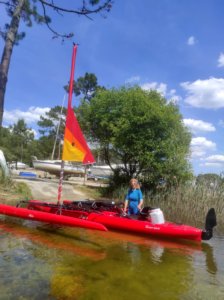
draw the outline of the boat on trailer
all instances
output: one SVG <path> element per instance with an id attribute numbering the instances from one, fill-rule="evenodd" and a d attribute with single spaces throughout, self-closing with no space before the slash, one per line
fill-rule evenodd
<path id="1" fill-rule="evenodd" d="M 57 177 L 61 176 L 60 175 L 61 169 L 61 160 L 38 160 L 36 156 L 33 156 L 32 158 L 32 162 L 34 169 L 43 171 L 56 176 Z M 84 177 L 85 175 L 85 167 L 79 163 L 79 165 L 77 162 L 77 164 L 69 162 L 66 162 L 64 166 L 64 176 L 68 178 L 73 176 L 78 177 Z"/>
<path id="2" fill-rule="evenodd" d="M 213 234 L 213 229 L 216 224 L 216 216 L 214 208 L 212 208 L 208 211 L 205 222 L 205 228 L 201 229 L 188 225 L 164 221 L 163 223 L 154 223 L 151 218 L 152 213 L 155 209 L 148 207 L 143 208 L 140 214 L 136 216 L 130 216 L 124 215 L 120 204 L 116 204 L 110 201 L 92 201 L 88 200 L 80 201 L 74 201 L 64 200 L 62 204 L 33 200 L 28 201 L 23 201 L 18 204 L 18 206 L 25 204 L 30 211 L 38 211 L 54 215 L 66 216 L 71 218 L 85 220 L 101 224 L 108 229 L 119 231 L 125 231 L 131 233 L 145 235 L 152 237 L 171 239 L 180 239 L 197 241 L 208 240 L 212 238 Z"/>

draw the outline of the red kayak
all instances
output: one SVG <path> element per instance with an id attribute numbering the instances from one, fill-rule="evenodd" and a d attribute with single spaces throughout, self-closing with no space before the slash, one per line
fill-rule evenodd
<path id="1" fill-rule="evenodd" d="M 92 202 L 94 201 L 64 201 L 62 205 L 50 202 L 44 202 L 35 200 L 27 201 L 27 207 L 31 210 L 35 210 L 45 212 L 49 214 L 61 214 L 65 216 L 82 219 L 101 224 L 110 229 L 131 232 L 139 234 L 146 234 L 155 237 L 173 239 L 182 239 L 199 241 L 204 240 L 208 240 L 212 237 L 213 231 L 213 227 L 216 226 L 216 216 L 213 208 L 210 209 L 207 215 L 206 220 L 205 228 L 204 230 L 194 227 L 182 224 L 178 224 L 165 221 L 160 224 L 154 224 L 149 216 L 149 211 L 153 210 L 150 208 L 144 208 L 142 212 L 139 216 L 123 216 L 121 213 L 120 208 L 113 203 L 107 203 L 100 201 Z"/>
<path id="2" fill-rule="evenodd" d="M 0 204 L 0 214 L 16 217 L 26 219 L 32 220 L 61 225 L 73 227 L 79 227 L 99 230 L 103 231 L 107 231 L 107 228 L 103 225 L 98 222 L 97 223 L 89 220 L 85 220 L 78 218 L 71 217 L 64 215 L 62 215 L 54 214 L 42 211 L 37 211 L 29 209 L 10 206 L 8 205 Z"/>

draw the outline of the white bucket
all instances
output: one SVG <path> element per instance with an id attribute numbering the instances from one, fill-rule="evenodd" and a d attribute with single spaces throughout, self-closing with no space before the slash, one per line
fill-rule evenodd
<path id="1" fill-rule="evenodd" d="M 158 208 L 159 209 L 155 209 L 150 212 L 150 215 L 152 224 L 163 224 L 165 222 L 163 212 Z"/>

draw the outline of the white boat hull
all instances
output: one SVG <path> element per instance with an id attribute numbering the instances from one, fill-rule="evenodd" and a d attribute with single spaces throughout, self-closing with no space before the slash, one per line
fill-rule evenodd
<path id="1" fill-rule="evenodd" d="M 61 166 L 61 161 L 39 160 L 33 160 L 32 162 L 35 169 L 44 171 L 57 176 L 60 176 Z M 85 174 L 85 170 L 84 166 L 80 165 L 75 165 L 71 163 L 65 163 L 64 170 L 64 175 L 67 176 L 84 176 Z"/>
<path id="2" fill-rule="evenodd" d="M 108 177 L 112 175 L 112 171 L 110 167 L 108 166 L 110 165 L 94 166 L 94 165 L 90 167 L 90 174 L 94 176 L 104 177 Z"/>

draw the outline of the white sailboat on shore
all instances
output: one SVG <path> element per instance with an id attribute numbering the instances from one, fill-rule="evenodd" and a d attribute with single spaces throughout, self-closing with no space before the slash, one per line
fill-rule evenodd
<path id="1" fill-rule="evenodd" d="M 32 162 L 33 166 L 36 170 L 39 170 L 47 172 L 58 177 L 60 176 L 61 166 L 61 160 L 38 160 L 37 157 L 33 156 L 32 158 Z M 72 162 L 66 161 L 64 167 L 64 174 L 66 177 L 70 177 L 75 176 L 84 177 L 85 175 L 85 166 L 79 163 Z"/>

